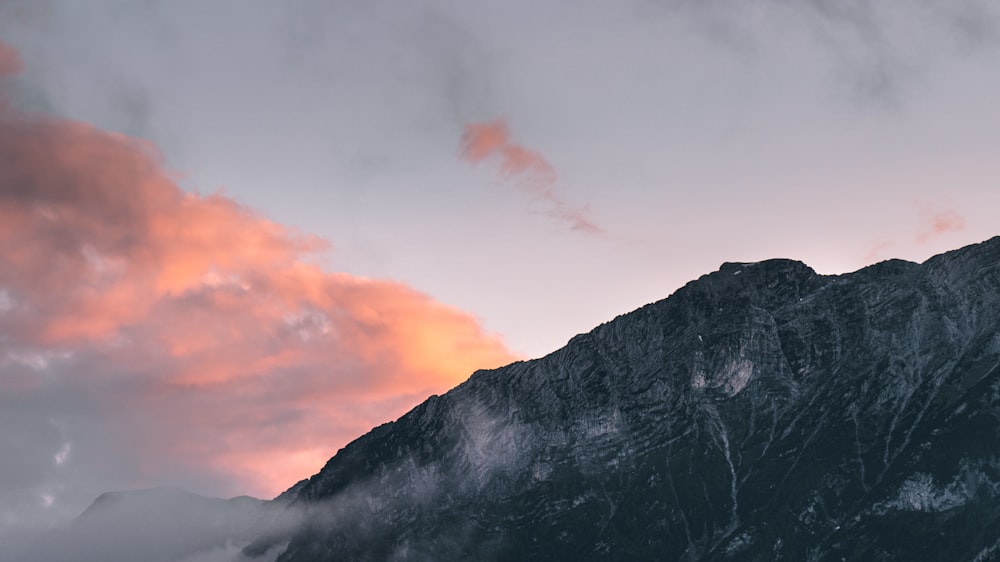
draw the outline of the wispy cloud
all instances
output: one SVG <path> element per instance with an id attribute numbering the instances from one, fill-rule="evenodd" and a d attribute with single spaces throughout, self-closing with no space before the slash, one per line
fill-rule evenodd
<path id="1" fill-rule="evenodd" d="M 966 220 L 956 210 L 949 208 L 944 208 L 928 203 L 921 203 L 920 207 L 921 221 L 921 229 L 916 236 L 916 242 L 921 245 L 937 237 L 952 232 L 960 232 L 966 228 Z"/>
<path id="2" fill-rule="evenodd" d="M 509 129 L 502 119 L 493 121 L 467 124 L 461 139 L 461 157 L 474 165 L 489 160 L 498 161 L 498 173 L 501 181 L 515 186 L 548 205 L 547 214 L 565 223 L 573 230 L 596 234 L 603 233 L 603 229 L 588 215 L 586 206 L 573 206 L 562 199 L 555 189 L 557 176 L 555 170 L 541 154 L 512 142 Z"/>
<path id="3" fill-rule="evenodd" d="M 918 223 L 914 231 L 909 234 L 901 234 L 904 240 L 911 236 L 912 244 L 923 245 L 948 234 L 960 232 L 966 229 L 967 223 L 963 215 L 953 208 L 925 201 L 916 201 L 916 218 Z M 898 249 L 900 240 L 892 238 L 884 238 L 870 241 L 862 260 L 865 265 L 887 257 L 889 249 Z"/>
<path id="4" fill-rule="evenodd" d="M 885 256 L 885 252 L 894 246 L 895 242 L 883 239 L 881 240 L 873 241 L 868 244 L 868 247 L 862 259 L 862 264 L 868 264 L 873 263 Z"/>
<path id="5" fill-rule="evenodd" d="M 186 486 L 212 493 L 271 494 L 316 471 L 339 447 L 372 426 L 397 416 L 430 393 L 444 391 L 478 368 L 495 367 L 514 359 L 497 337 L 484 332 L 475 318 L 401 284 L 325 271 L 313 258 L 328 247 L 326 242 L 271 221 L 222 194 L 196 195 L 179 189 L 150 145 L 71 120 L 21 113 L 0 105 L 0 369 L 0 443 L 18 443 L 17 460 L 0 481 L 0 504 L 22 512 L 53 509 L 72 500 L 88 503 L 100 489 L 167 484 Z M 16 72 L 11 48 L 0 45 L 0 70 Z"/>

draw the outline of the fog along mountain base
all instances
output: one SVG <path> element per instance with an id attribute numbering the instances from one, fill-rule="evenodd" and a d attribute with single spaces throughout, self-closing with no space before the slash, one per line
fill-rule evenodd
<path id="1" fill-rule="evenodd" d="M 242 556 L 283 562 L 417 560 L 1000 560 L 1000 237 L 916 264 L 892 259 L 846 275 L 825 276 L 794 260 L 726 264 L 665 299 L 606 323 L 544 358 L 477 373 L 446 395 L 434 396 L 398 420 L 376 428 L 338 452 L 318 474 L 287 491 L 273 508 L 289 517 L 245 548 Z"/>

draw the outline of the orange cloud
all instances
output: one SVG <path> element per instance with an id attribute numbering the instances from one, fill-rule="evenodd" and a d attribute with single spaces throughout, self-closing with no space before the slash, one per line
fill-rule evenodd
<path id="1" fill-rule="evenodd" d="M 82 410 L 92 406 L 98 428 L 73 445 L 74 456 L 114 446 L 100 441 L 103 434 L 123 441 L 116 454 L 134 455 L 136 485 L 157 485 L 173 471 L 214 473 L 221 480 L 243 482 L 242 492 L 270 495 L 312 473 L 343 444 L 374 425 L 396 417 L 429 394 L 450 388 L 476 369 L 495 367 L 515 359 L 497 337 L 484 332 L 476 319 L 401 284 L 324 271 L 309 258 L 327 248 L 326 242 L 273 222 L 223 195 L 198 195 L 182 191 L 162 168 L 154 149 L 139 141 L 69 120 L 19 114 L 5 106 L 0 123 L 0 365 L 0 392 L 79 396 Z M 18 69 L 16 53 L 0 43 L 0 73 Z M 48 373 L 33 378 L 24 372 Z"/>
<path id="2" fill-rule="evenodd" d="M 568 224 L 571 229 L 596 234 L 603 233 L 602 229 L 588 216 L 586 207 L 574 207 L 563 201 L 554 188 L 557 177 L 554 169 L 540 153 L 520 146 L 511 141 L 509 129 L 504 121 L 499 119 L 494 121 L 467 124 L 461 139 L 461 157 L 474 165 L 489 158 L 499 160 L 498 172 L 501 179 L 520 188 L 539 200 L 546 202 L 549 207 L 547 212 L 550 216 Z"/>
<path id="3" fill-rule="evenodd" d="M 501 119 L 491 122 L 467 124 L 461 140 L 463 157 L 473 163 L 477 163 L 504 149 L 510 143 L 509 129 Z"/>

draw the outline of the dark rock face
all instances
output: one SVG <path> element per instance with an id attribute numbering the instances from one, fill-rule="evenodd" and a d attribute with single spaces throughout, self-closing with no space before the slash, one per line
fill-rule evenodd
<path id="1" fill-rule="evenodd" d="M 887 261 L 844 276 L 821 276 L 799 261 L 775 260 L 752 264 L 728 263 L 663 300 L 616 319 L 570 341 L 566 347 L 546 357 L 476 374 L 450 393 L 432 397 L 396 422 L 380 426 L 339 451 L 316 476 L 286 493 L 285 500 L 310 521 L 291 534 L 263 537 L 247 553 L 291 540 L 280 561 L 367 560 L 987 560 L 1000 559 L 1000 237 L 919 263 Z"/>

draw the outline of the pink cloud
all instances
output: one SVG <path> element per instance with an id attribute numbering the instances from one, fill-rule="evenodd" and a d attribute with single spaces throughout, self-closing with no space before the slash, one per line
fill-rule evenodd
<path id="1" fill-rule="evenodd" d="M 575 207 L 565 202 L 554 189 L 557 178 L 555 170 L 541 154 L 512 142 L 509 129 L 503 120 L 467 124 L 461 139 L 461 157 L 474 165 L 490 158 L 499 162 L 498 172 L 500 179 L 527 192 L 535 198 L 548 204 L 548 215 L 565 223 L 573 230 L 599 234 L 604 231 L 588 216 L 587 207 Z"/>
<path id="2" fill-rule="evenodd" d="M 948 208 L 941 208 L 924 202 L 921 206 L 921 229 L 916 238 L 917 243 L 922 244 L 942 235 L 953 232 L 959 232 L 965 229 L 966 221 L 956 210 Z"/>
<path id="3" fill-rule="evenodd" d="M 916 232 L 912 236 L 915 243 L 919 245 L 925 244 L 939 237 L 950 233 L 963 231 L 966 227 L 966 222 L 963 216 L 954 209 L 923 201 L 916 201 L 915 204 L 918 208 L 919 215 L 919 225 Z M 872 263 L 886 257 L 886 251 L 897 245 L 897 240 L 889 239 L 871 240 L 863 257 L 863 263 Z"/>
<path id="4" fill-rule="evenodd" d="M 873 263 L 884 257 L 886 251 L 894 246 L 894 242 L 890 240 L 880 240 L 869 243 L 868 249 L 862 259 L 864 264 L 868 264 Z"/>
<path id="5" fill-rule="evenodd" d="M 374 425 L 396 417 L 428 395 L 448 389 L 479 368 L 496 367 L 515 359 L 498 338 L 483 331 L 475 318 L 401 284 L 324 271 L 311 258 L 328 248 L 326 242 L 269 220 L 224 195 L 198 195 L 182 191 L 163 168 L 153 147 L 82 123 L 38 115 L 22 115 L 5 106 L 0 111 L 0 290 L 0 393 L 31 397 L 75 395 L 97 428 L 76 436 L 73 453 L 78 458 L 105 448 L 130 457 L 111 461 L 137 468 L 121 486 L 159 484 L 174 473 L 211 474 L 244 492 L 268 496 L 315 472 L 336 449 Z M 16 52 L 0 44 L 0 73 L 18 69 Z M 68 421 L 69 434 L 90 426 Z M 52 419 L 73 414 L 57 409 Z M 59 470 L 72 470 L 72 458 Z"/>

